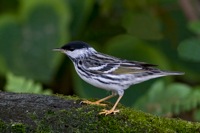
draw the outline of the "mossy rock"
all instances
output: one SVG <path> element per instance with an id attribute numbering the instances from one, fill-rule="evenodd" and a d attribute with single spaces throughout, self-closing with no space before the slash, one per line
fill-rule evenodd
<path id="1" fill-rule="evenodd" d="M 200 132 L 200 123 L 190 122 L 178 119 L 173 119 L 160 117 L 149 114 L 136 110 L 119 105 L 120 113 L 113 115 L 106 115 L 108 116 L 98 114 L 104 107 L 92 105 L 80 104 L 82 98 L 58 95 L 51 96 L 31 94 L 21 94 L 0 92 L 0 132 L 40 132 L 44 133 L 55 132 L 116 132 L 144 132 L 163 133 L 186 132 L 191 133 Z M 107 107 L 108 109 L 113 106 L 109 102 Z"/>

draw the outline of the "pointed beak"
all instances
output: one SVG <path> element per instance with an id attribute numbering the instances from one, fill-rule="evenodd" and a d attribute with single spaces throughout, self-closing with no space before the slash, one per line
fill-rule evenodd
<path id="1" fill-rule="evenodd" d="M 63 50 L 59 48 L 55 48 L 51 50 L 56 51 L 62 52 Z"/>

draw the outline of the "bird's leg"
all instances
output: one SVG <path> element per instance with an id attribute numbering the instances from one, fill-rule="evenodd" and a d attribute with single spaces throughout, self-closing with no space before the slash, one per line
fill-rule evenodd
<path id="1" fill-rule="evenodd" d="M 119 110 L 115 110 L 116 107 L 123 95 L 120 95 L 116 102 L 112 108 L 112 109 L 109 110 L 103 109 L 103 111 L 98 114 L 103 114 L 107 115 L 112 113 L 116 114 L 115 113 L 119 112 Z"/>
<path id="2" fill-rule="evenodd" d="M 110 95 L 97 101 L 93 102 L 86 100 L 85 100 L 80 103 L 83 103 L 95 105 L 106 106 L 106 104 L 102 104 L 101 102 L 105 101 L 115 96 L 113 93 L 112 95 Z"/>

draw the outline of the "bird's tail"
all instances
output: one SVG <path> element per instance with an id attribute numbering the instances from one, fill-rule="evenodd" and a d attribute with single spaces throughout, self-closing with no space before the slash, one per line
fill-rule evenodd
<path id="1" fill-rule="evenodd" d="M 163 74 L 166 75 L 184 75 L 186 73 L 182 72 L 170 71 L 163 71 Z"/>
<path id="2" fill-rule="evenodd" d="M 137 78 L 134 77 L 134 84 L 140 83 L 147 80 L 160 77 L 174 75 L 182 75 L 186 73 L 182 72 L 169 71 L 155 70 L 155 68 L 152 72 L 155 74 L 150 73 L 152 74 L 142 77 L 144 78 L 138 77 L 139 78 L 135 77 Z"/>

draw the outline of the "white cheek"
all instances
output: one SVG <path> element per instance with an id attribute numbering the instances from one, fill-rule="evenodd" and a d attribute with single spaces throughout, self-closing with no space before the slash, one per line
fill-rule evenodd
<path id="1" fill-rule="evenodd" d="M 84 51 L 86 50 L 75 50 L 73 51 L 66 51 L 65 53 L 69 56 L 73 58 L 76 58 L 84 55 Z"/>
<path id="2" fill-rule="evenodd" d="M 95 49 L 89 48 L 89 50 L 86 48 L 83 49 L 80 49 L 72 51 L 66 51 L 65 53 L 69 56 L 73 58 L 77 58 L 83 56 L 89 52 L 87 51 L 92 51 Z"/>
<path id="3" fill-rule="evenodd" d="M 74 58 L 80 57 L 81 56 L 81 52 L 78 51 L 80 50 L 77 50 L 73 51 L 66 51 L 66 54 L 71 57 Z"/>

